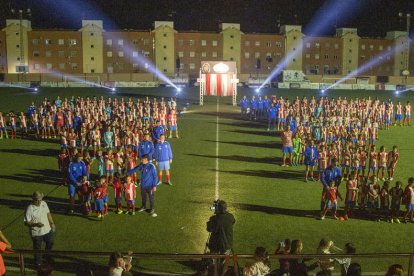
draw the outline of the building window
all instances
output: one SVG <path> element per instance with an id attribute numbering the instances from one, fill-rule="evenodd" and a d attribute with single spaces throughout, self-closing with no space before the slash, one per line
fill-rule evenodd
<path id="1" fill-rule="evenodd" d="M 22 59 L 19 57 L 17 57 L 16 60 L 19 61 Z M 402 62 L 401 63 L 402 65 Z"/>
<path id="2" fill-rule="evenodd" d="M 245 46 L 249 47 L 250 45 L 250 41 L 245 41 Z"/>
<path id="3" fill-rule="evenodd" d="M 40 70 L 40 64 L 34 64 L 34 70 Z"/>
<path id="4" fill-rule="evenodd" d="M 260 46 L 261 44 L 261 42 L 259 41 L 255 41 L 255 46 Z"/>
<path id="5" fill-rule="evenodd" d="M 46 68 L 49 70 L 53 69 L 52 68 L 52 64 L 48 63 L 47 65 L 46 63 Z"/>
<path id="6" fill-rule="evenodd" d="M 193 40 L 189 40 L 189 46 L 194 46 L 195 45 L 195 41 Z"/>
<path id="7" fill-rule="evenodd" d="M 167 57 L 164 57 L 163 60 L 166 61 L 167 59 Z"/>
<path id="8" fill-rule="evenodd" d="M 94 48 L 94 45 L 92 44 L 91 43 L 90 48 Z"/>
<path id="9" fill-rule="evenodd" d="M 306 48 L 310 48 L 311 45 L 308 41 L 306 44 Z"/>
<path id="10" fill-rule="evenodd" d="M 329 48 L 328 49 L 330 48 L 330 44 L 329 43 L 325 43 L 325 48 Z"/>
<path id="11" fill-rule="evenodd" d="M 107 64 L 107 73 L 113 73 L 113 65 L 111 64 Z"/>
<path id="12" fill-rule="evenodd" d="M 339 47 L 339 46 L 336 42 L 334 45 L 335 50 L 336 49 L 340 48 Z"/>
<path id="13" fill-rule="evenodd" d="M 72 46 L 77 44 L 77 40 L 75 39 L 70 39 L 70 45 L 72 45 Z"/>
<path id="14" fill-rule="evenodd" d="M 134 72 L 138 72 L 139 70 L 139 65 L 137 64 L 132 64 L 132 68 Z"/>
<path id="15" fill-rule="evenodd" d="M 352 60 L 348 60 L 348 63 L 352 63 Z"/>
<path id="16" fill-rule="evenodd" d="M 388 46 L 387 49 L 389 52 L 391 50 L 391 46 Z"/>
<path id="17" fill-rule="evenodd" d="M 77 51 L 71 51 L 71 57 L 76 57 L 77 55 Z"/>
<path id="18" fill-rule="evenodd" d="M 137 51 L 133 51 L 133 55 L 131 56 L 135 57 L 138 57 L 138 52 Z"/>
<path id="19" fill-rule="evenodd" d="M 315 54 L 315 59 L 318 60 L 319 60 L 320 57 L 319 54 Z"/>
<path id="20" fill-rule="evenodd" d="M 91 69 L 91 73 L 95 73 L 95 69 Z"/>
<path id="21" fill-rule="evenodd" d="M 107 53 L 107 57 L 112 57 L 112 51 L 108 51 Z"/>
<path id="22" fill-rule="evenodd" d="M 145 57 L 149 57 L 150 56 L 150 52 L 148 51 L 144 51 L 143 54 Z"/>
<path id="23" fill-rule="evenodd" d="M 201 43 L 202 46 L 206 46 L 207 45 L 207 41 L 206 40 L 202 40 Z"/>
<path id="24" fill-rule="evenodd" d="M 39 43 L 39 39 L 33 39 L 32 42 L 33 45 L 38 45 Z"/>
<path id="25" fill-rule="evenodd" d="M 185 64 L 184 63 L 180 63 L 180 70 L 183 70 L 185 68 Z"/>
<path id="26" fill-rule="evenodd" d="M 119 51 L 118 53 L 118 57 L 124 57 L 124 52 L 123 51 Z"/>
<path id="27" fill-rule="evenodd" d="M 163 36 L 166 37 L 167 37 L 167 33 L 163 33 Z"/>
<path id="28" fill-rule="evenodd" d="M 59 69 L 62 70 L 66 69 L 65 68 L 65 63 L 60 63 L 59 65 Z"/>
<path id="29" fill-rule="evenodd" d="M 352 49 L 349 49 L 349 53 L 352 53 Z"/>
<path id="30" fill-rule="evenodd" d="M 194 63 L 190 63 L 189 65 L 189 69 L 192 70 L 196 69 L 195 68 L 195 64 Z"/>
<path id="31" fill-rule="evenodd" d="M 201 55 L 202 57 L 206 57 L 207 55 L 207 53 L 206 52 L 202 52 Z"/>
<path id="32" fill-rule="evenodd" d="M 271 47 L 271 42 L 269 40 L 267 43 L 266 41 L 266 46 L 269 47 Z"/>
<path id="33" fill-rule="evenodd" d="M 39 51 L 33 51 L 33 57 L 39 57 L 40 53 L 39 55 Z"/>
<path id="34" fill-rule="evenodd" d="M 144 46 L 150 45 L 150 39 L 144 39 Z"/>
<path id="35" fill-rule="evenodd" d="M 135 39 L 132 41 L 133 45 L 137 45 L 138 43 L 138 41 L 139 40 Z"/>
<path id="36" fill-rule="evenodd" d="M 337 57 L 339 56 L 335 55 L 332 57 L 337 60 L 339 58 Z"/>
<path id="37" fill-rule="evenodd" d="M 178 45 L 181 46 L 185 45 L 184 44 L 184 41 L 181 39 L 178 40 Z"/>
<path id="38" fill-rule="evenodd" d="M 121 39 L 118 40 L 118 45 L 122 46 L 124 43 L 125 42 Z"/>
<path id="39" fill-rule="evenodd" d="M 111 46 L 112 46 L 112 39 L 107 39 L 106 41 L 106 45 Z"/>
<path id="40" fill-rule="evenodd" d="M 50 39 L 45 39 L 45 44 L 48 45 L 52 44 L 52 40 Z"/>
<path id="41" fill-rule="evenodd" d="M 282 43 L 278 41 L 278 42 L 275 43 L 276 47 L 281 48 L 282 47 Z"/>
<path id="42" fill-rule="evenodd" d="M 165 49 L 168 47 L 165 45 L 162 47 Z"/>
<path id="43" fill-rule="evenodd" d="M 163 72 L 166 73 L 167 73 L 167 69 L 163 69 Z"/>
<path id="44" fill-rule="evenodd" d="M 260 52 L 255 52 L 255 59 L 261 58 L 260 57 Z"/>
<path id="45" fill-rule="evenodd" d="M 326 53 L 324 56 L 325 59 L 328 59 L 329 57 L 328 53 L 327 55 Z"/>
<path id="46" fill-rule="evenodd" d="M 230 50 L 233 50 L 235 48 L 232 46 L 230 46 Z"/>
<path id="47" fill-rule="evenodd" d="M 58 51 L 58 57 L 63 58 L 61 57 L 65 57 L 65 52 L 63 51 Z"/>
<path id="48" fill-rule="evenodd" d="M 92 60 L 90 61 L 94 61 L 95 60 L 94 57 L 89 58 Z"/>
<path id="49" fill-rule="evenodd" d="M 64 45 L 64 39 L 58 39 L 58 45 Z"/>
<path id="50" fill-rule="evenodd" d="M 46 51 L 45 53 L 45 57 L 51 57 L 52 56 L 51 51 Z"/>
<path id="51" fill-rule="evenodd" d="M 374 45 L 371 45 L 369 46 L 371 51 L 372 50 L 374 49 Z"/>
<path id="52" fill-rule="evenodd" d="M 249 52 L 245 52 L 245 56 L 244 54 L 245 58 L 245 59 L 249 59 L 250 57 L 250 53 Z"/>
<path id="53" fill-rule="evenodd" d="M 315 46 L 318 50 L 320 47 L 320 43 L 315 43 Z"/>
<path id="54" fill-rule="evenodd" d="M 215 47 L 217 47 L 218 43 L 217 44 L 217 40 L 213 40 L 212 42 L 212 46 Z"/>
<path id="55" fill-rule="evenodd" d="M 381 51 L 383 50 L 383 46 L 381 44 L 379 47 L 380 52 Z"/>
<path id="56" fill-rule="evenodd" d="M 215 51 L 212 52 L 212 57 L 217 57 L 217 52 Z"/>
<path id="57" fill-rule="evenodd" d="M 365 48 L 365 44 L 362 44 L 361 47 L 362 50 L 365 50 L 366 46 Z"/>
<path id="58" fill-rule="evenodd" d="M 365 55 L 363 55 L 359 58 L 362 60 L 366 60 L 364 59 L 366 58 Z"/>
<path id="59" fill-rule="evenodd" d="M 20 45 L 18 44 L 17 43 L 16 48 L 20 48 Z"/>
<path id="60" fill-rule="evenodd" d="M 184 56 L 184 52 L 180 51 L 179 53 L 178 51 L 178 56 L 179 58 L 183 58 Z"/>
<path id="61" fill-rule="evenodd" d="M 281 53 L 274 53 L 274 54 L 276 57 L 281 58 L 282 54 L 281 56 Z"/>
<path id="62" fill-rule="evenodd" d="M 94 36 L 94 33 L 92 32 L 91 31 L 90 36 Z"/>
<path id="63" fill-rule="evenodd" d="M 77 70 L 78 68 L 78 67 L 77 63 L 72 63 L 71 66 L 72 70 Z"/>
<path id="64" fill-rule="evenodd" d="M 306 59 L 309 59 L 310 58 L 310 54 L 308 53 L 305 55 Z"/>

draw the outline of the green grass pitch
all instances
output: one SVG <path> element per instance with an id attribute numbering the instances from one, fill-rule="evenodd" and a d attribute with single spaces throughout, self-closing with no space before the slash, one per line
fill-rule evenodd
<path id="1" fill-rule="evenodd" d="M 323 237 L 331 238 L 340 248 L 347 242 L 353 242 L 359 253 L 382 253 L 414 252 L 414 224 L 394 224 L 358 219 L 339 221 L 328 219 L 321 221 L 314 218 L 318 214 L 321 189 L 321 183 L 303 181 L 304 167 L 280 168 L 281 148 L 279 133 L 267 131 L 263 123 L 246 121 L 239 118 L 239 107 L 232 107 L 230 98 L 205 98 L 205 106 L 198 106 L 198 89 L 185 89 L 178 97 L 179 105 L 190 104 L 179 121 L 180 139 L 170 139 L 174 156 L 171 170 L 173 186 L 162 185 L 156 192 L 156 202 L 157 218 L 151 218 L 147 213 L 139 213 L 135 217 L 110 213 L 103 222 L 80 215 L 67 216 L 67 188 L 60 186 L 60 176 L 57 169 L 57 158 L 59 147 L 58 141 L 14 140 L 0 140 L 0 226 L 15 248 L 32 249 L 32 244 L 27 230 L 23 225 L 23 213 L 33 191 L 40 190 L 45 194 L 57 225 L 55 250 L 110 251 L 117 250 L 150 253 L 203 253 L 208 234 L 205 229 L 207 220 L 212 214 L 209 208 L 215 198 L 216 160 L 216 107 L 219 100 L 219 150 L 218 159 L 219 195 L 221 199 L 226 200 L 237 221 L 234 230 L 234 252 L 247 254 L 252 253 L 256 246 L 263 246 L 273 253 L 278 241 L 287 238 L 303 240 L 305 253 L 315 253 L 318 242 Z M 63 89 L 41 88 L 37 95 L 27 90 L 0 89 L 0 112 L 25 111 L 32 101 L 39 103 L 45 97 L 54 99 L 58 95 L 62 98 L 73 95 L 94 96 L 114 96 L 102 89 L 86 88 L 69 88 Z M 397 167 L 395 180 L 402 180 L 405 188 L 407 177 L 414 176 L 412 158 L 414 147 L 414 127 L 393 127 L 387 131 L 380 131 L 378 145 L 385 145 L 388 151 L 394 144 L 399 146 L 401 159 Z M 396 97 L 392 92 L 366 91 L 328 91 L 327 97 L 373 97 L 414 102 L 414 95 L 410 91 Z M 172 96 L 176 94 L 172 89 L 161 88 L 143 89 L 119 89 L 115 97 Z M 184 262 L 159 262 L 143 261 L 138 265 L 147 269 L 176 270 L 191 270 L 191 266 Z M 363 271 L 384 271 L 391 262 L 401 262 L 406 268 L 407 260 L 394 258 L 387 260 L 359 260 L 363 265 Z M 262 94 L 276 94 L 292 99 L 298 96 L 319 96 L 317 91 L 263 89 Z M 253 95 L 253 90 L 241 89 L 238 99 L 243 95 Z M 95 259 L 90 261 L 105 264 L 107 260 Z M 97 173 L 96 163 L 92 168 L 92 173 Z"/>

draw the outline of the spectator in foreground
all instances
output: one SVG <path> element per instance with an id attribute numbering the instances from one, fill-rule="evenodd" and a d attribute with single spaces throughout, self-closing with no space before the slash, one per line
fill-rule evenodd
<path id="1" fill-rule="evenodd" d="M 246 276 L 255 276 L 268 275 L 266 274 L 270 272 L 270 264 L 266 250 L 264 247 L 257 247 L 255 251 L 254 256 L 255 261 L 253 263 L 247 264 L 246 265 L 243 270 L 243 275 Z"/>
<path id="2" fill-rule="evenodd" d="M 311 271 L 315 269 L 318 265 L 318 263 L 310 264 L 312 265 L 308 266 L 305 263 L 306 259 L 303 259 L 300 258 L 296 259 L 289 259 L 289 275 L 302 276 L 307 276 L 309 271 Z M 293 255 L 298 255 L 302 254 L 303 246 L 303 244 L 301 240 L 293 240 L 291 244 L 290 254 Z"/>
<path id="3" fill-rule="evenodd" d="M 43 196 L 42 192 L 37 191 L 33 193 L 32 202 L 27 208 L 25 213 L 24 222 L 27 227 L 29 227 L 31 236 L 33 243 L 33 250 L 42 250 L 42 243 L 45 242 L 46 246 L 46 251 L 51 251 L 54 243 L 54 235 L 56 228 L 51 214 L 47 204 L 44 200 L 42 202 Z M 35 264 L 39 267 L 42 263 L 41 257 L 40 253 L 35 253 Z"/>
<path id="4" fill-rule="evenodd" d="M 346 257 L 348 258 L 336 259 L 336 260 L 341 266 L 341 275 L 344 276 L 348 275 L 348 271 L 351 264 L 351 257 Z M 353 244 L 351 243 L 346 243 L 345 246 L 345 254 L 355 254 L 356 252 L 356 250 Z"/>
<path id="5" fill-rule="evenodd" d="M 361 267 L 359 263 L 351 263 L 348 269 L 346 276 L 361 276 Z"/>
<path id="6" fill-rule="evenodd" d="M 121 253 L 119 252 L 114 252 L 110 255 L 109 264 L 109 276 L 118 276 L 127 275 L 131 275 L 133 274 L 129 272 L 132 268 L 131 259 L 125 260 Z"/>
<path id="7" fill-rule="evenodd" d="M 332 258 L 327 257 L 325 258 L 320 258 L 319 261 L 319 265 L 321 270 L 326 274 L 323 275 L 331 275 L 331 274 L 334 269 L 334 259 Z M 332 254 L 331 249 L 333 245 L 333 241 L 325 239 L 322 239 L 319 244 L 319 245 L 317 249 L 317 254 L 324 254 L 328 255 Z"/>
<path id="8" fill-rule="evenodd" d="M 11 244 L 7 239 L 2 232 L 1 230 L 0 233 L 0 253 L 2 253 L 9 249 L 11 249 Z M 5 275 L 6 271 L 4 262 L 1 255 L 0 256 L 0 275 Z"/>
<path id="9" fill-rule="evenodd" d="M 402 276 L 404 272 L 402 265 L 398 264 L 394 264 L 390 266 L 387 272 L 386 276 Z"/>

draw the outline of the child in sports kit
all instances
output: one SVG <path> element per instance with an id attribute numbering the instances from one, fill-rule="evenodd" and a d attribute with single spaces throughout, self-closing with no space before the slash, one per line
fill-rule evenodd
<path id="1" fill-rule="evenodd" d="M 8 133 L 7 131 L 4 117 L 2 113 L 1 111 L 0 114 L 0 139 L 3 139 L 3 132 L 7 140 L 9 137 L 8 138 Z"/>
<path id="2" fill-rule="evenodd" d="M 108 183 L 110 182 L 105 182 L 101 184 L 101 185 L 103 192 L 103 198 L 104 208 L 103 215 L 107 215 L 108 213 L 108 204 L 109 198 L 108 187 Z"/>
<path id="3" fill-rule="evenodd" d="M 106 182 L 105 177 L 101 177 L 98 182 L 97 185 L 97 186 L 93 192 L 93 193 L 95 200 L 95 209 L 97 213 L 97 217 L 101 219 L 105 218 L 104 217 L 104 198 L 105 192 L 103 187 L 101 186 Z"/>
<path id="4" fill-rule="evenodd" d="M 371 176 L 370 181 L 368 185 L 368 209 L 371 214 L 375 217 L 379 218 L 379 192 L 380 188 L 377 182 L 377 178 L 375 176 Z"/>
<path id="5" fill-rule="evenodd" d="M 9 115 L 9 124 L 11 128 L 11 137 L 12 139 L 16 139 L 16 132 L 17 128 L 16 123 L 16 115 L 12 112 L 10 112 Z"/>
<path id="6" fill-rule="evenodd" d="M 377 151 L 376 153 L 376 147 L 377 146 L 373 145 L 371 146 L 371 150 L 369 154 L 369 167 L 367 177 L 369 178 L 372 171 L 372 175 L 375 176 L 377 175 L 378 155 L 379 156 Z"/>
<path id="7" fill-rule="evenodd" d="M 177 114 L 175 108 L 173 108 L 172 110 L 171 108 L 170 114 L 168 116 L 169 127 L 170 133 L 169 138 L 172 138 L 173 131 L 175 131 L 176 136 L 177 140 L 179 138 L 178 133 L 177 116 Z"/>
<path id="8" fill-rule="evenodd" d="M 67 154 L 67 150 L 64 148 L 62 148 L 60 153 L 58 157 L 58 167 L 61 172 L 62 178 L 62 184 L 60 185 L 67 185 L 68 181 L 68 169 L 70 161 L 70 159 L 68 155 Z"/>
<path id="9" fill-rule="evenodd" d="M 293 155 L 294 155 L 292 164 L 294 165 L 292 166 L 298 166 L 300 159 L 300 155 L 302 155 L 302 149 L 303 145 L 302 140 L 299 133 L 297 132 L 296 132 L 292 141 L 293 145 Z"/>
<path id="10" fill-rule="evenodd" d="M 127 211 L 123 212 L 126 214 L 135 215 L 135 205 L 136 191 L 136 187 L 134 183 L 133 184 L 132 179 L 130 176 L 126 176 L 126 181 L 124 185 L 124 189 L 125 199 L 127 203 Z"/>
<path id="11" fill-rule="evenodd" d="M 364 148 L 360 148 L 359 153 L 359 158 L 360 172 L 359 176 L 363 178 L 365 177 L 366 163 L 368 155 L 366 150 Z"/>
<path id="12" fill-rule="evenodd" d="M 358 184 L 359 184 L 358 189 L 358 208 L 360 211 L 364 211 L 366 207 L 367 203 L 368 186 L 367 185 L 368 178 L 361 178 L 361 179 Z"/>
<path id="13" fill-rule="evenodd" d="M 102 150 L 98 150 L 97 155 L 96 157 L 92 157 L 98 160 L 98 173 L 99 177 L 102 177 L 105 173 L 105 162 Z"/>
<path id="14" fill-rule="evenodd" d="M 319 152 L 318 153 L 318 170 L 319 172 L 318 177 L 318 181 L 321 181 L 321 178 L 323 173 L 328 166 L 328 162 L 329 156 L 327 151 L 325 145 L 321 145 L 321 148 Z"/>
<path id="15" fill-rule="evenodd" d="M 398 152 L 398 147 L 394 145 L 392 151 L 391 150 L 388 154 L 387 167 L 388 178 L 391 182 L 392 181 L 395 173 L 395 168 L 400 158 L 400 156 Z"/>
<path id="16" fill-rule="evenodd" d="M 82 180 L 81 187 L 82 194 L 84 206 L 84 211 L 86 215 L 89 215 L 92 211 L 90 201 L 91 203 L 91 188 L 90 183 L 87 178 L 87 176 L 84 176 Z"/>
<path id="17" fill-rule="evenodd" d="M 403 196 L 404 190 L 403 192 L 402 186 L 402 182 L 397 180 L 394 187 L 390 189 L 389 193 L 391 197 L 390 220 L 391 223 L 400 223 L 399 217 L 401 201 Z"/>
<path id="18" fill-rule="evenodd" d="M 404 121 L 403 125 L 406 125 L 411 126 L 410 121 L 411 116 L 411 112 L 412 108 L 410 103 L 408 100 L 404 108 L 405 118 L 404 116 Z"/>
<path id="19" fill-rule="evenodd" d="M 304 162 L 306 166 L 305 177 L 305 182 L 308 182 L 308 176 L 310 176 L 312 182 L 313 180 L 314 182 L 314 174 L 313 176 L 314 171 L 314 167 L 316 166 L 318 159 L 318 154 L 317 149 L 315 145 L 314 140 L 310 140 L 308 147 L 305 149 L 304 156 Z"/>
<path id="20" fill-rule="evenodd" d="M 328 188 L 326 191 L 326 196 L 327 202 L 324 208 L 323 213 L 321 219 L 322 220 L 324 219 L 328 210 L 332 211 L 333 218 L 338 219 L 340 219 L 336 216 L 337 212 L 337 200 L 338 198 L 342 200 L 342 198 L 334 181 L 331 181 Z"/>
<path id="21" fill-rule="evenodd" d="M 389 190 L 389 186 L 390 182 L 388 181 L 386 181 L 384 182 L 379 194 L 380 198 L 380 214 L 381 218 L 386 219 L 387 219 L 389 213 L 390 197 Z"/>
<path id="22" fill-rule="evenodd" d="M 93 163 L 94 159 L 91 159 L 89 152 L 86 149 L 83 153 L 83 162 L 85 163 L 86 169 L 88 173 L 88 175 L 90 174 L 90 170 L 91 166 Z"/>
<path id="23" fill-rule="evenodd" d="M 342 152 L 341 166 L 342 170 L 343 180 L 347 180 L 349 175 L 351 163 L 351 152 L 348 144 L 347 143 Z"/>
<path id="24" fill-rule="evenodd" d="M 378 155 L 378 163 L 379 165 L 377 173 L 377 179 L 379 179 L 379 176 L 381 170 L 381 180 L 384 181 L 385 181 L 385 177 L 384 179 L 385 174 L 385 170 L 387 167 L 388 154 L 386 151 L 385 146 L 381 146 L 380 149 L 380 151 Z"/>
<path id="25" fill-rule="evenodd" d="M 394 125 L 397 125 L 397 122 L 399 126 L 402 126 L 402 106 L 399 100 L 396 106 L 396 110 L 395 121 Z"/>
<path id="26" fill-rule="evenodd" d="M 404 216 L 404 221 L 405 223 L 410 222 L 414 223 L 414 177 L 410 177 L 408 180 L 408 185 L 405 190 L 403 200 L 406 205 L 407 210 Z"/>
<path id="27" fill-rule="evenodd" d="M 112 159 L 109 155 L 106 155 L 104 158 L 105 162 L 106 180 L 108 183 L 113 181 L 114 169 L 114 165 Z"/>
<path id="28" fill-rule="evenodd" d="M 346 220 L 351 216 L 356 205 L 357 194 L 359 189 L 358 186 L 358 180 L 356 172 L 352 172 L 347 183 L 346 188 L 345 209 L 345 214 L 344 219 Z"/>
<path id="29" fill-rule="evenodd" d="M 23 136 L 27 136 L 28 135 L 27 128 L 27 120 L 25 115 L 22 111 L 19 117 L 20 123 L 21 134 L 22 138 Z"/>
<path id="30" fill-rule="evenodd" d="M 118 214 L 123 214 L 122 203 L 123 186 L 122 186 L 121 182 L 121 178 L 119 173 L 117 171 L 114 175 L 114 180 L 112 184 L 112 186 L 114 189 L 114 195 L 116 210 L 115 208 L 115 213 Z"/>
<path id="31" fill-rule="evenodd" d="M 104 141 L 107 149 L 109 149 L 113 148 L 114 132 L 113 134 L 112 130 L 110 126 L 108 126 L 107 130 L 104 135 Z"/>

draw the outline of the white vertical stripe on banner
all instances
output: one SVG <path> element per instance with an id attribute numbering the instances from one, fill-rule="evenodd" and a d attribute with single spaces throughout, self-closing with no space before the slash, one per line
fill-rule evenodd
<path id="1" fill-rule="evenodd" d="M 211 74 L 210 83 L 210 88 L 211 92 L 210 95 L 216 96 L 217 94 L 217 75 L 215 74 Z"/>
<path id="2" fill-rule="evenodd" d="M 228 75 L 226 74 L 222 74 L 222 96 L 228 96 L 228 79 L 227 81 Z"/>
<path id="3" fill-rule="evenodd" d="M 203 95 L 206 95 L 206 81 L 205 83 L 206 79 L 206 74 L 201 74 L 201 78 L 203 83 L 203 87 L 202 91 Z"/>

